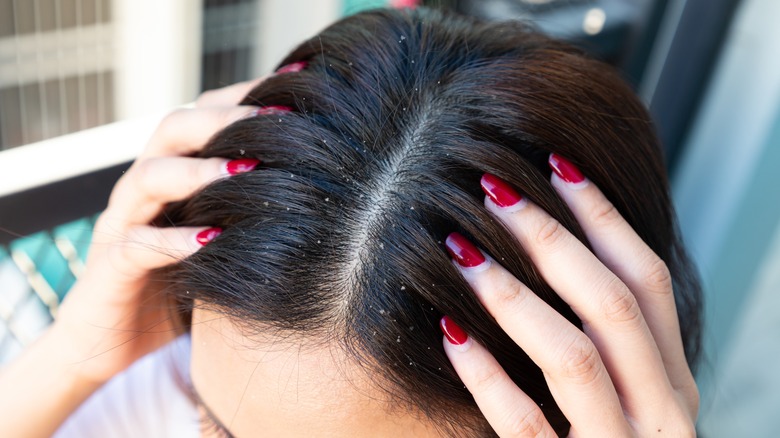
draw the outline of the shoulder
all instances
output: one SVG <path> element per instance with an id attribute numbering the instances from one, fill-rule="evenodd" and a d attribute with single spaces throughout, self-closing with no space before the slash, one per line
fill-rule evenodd
<path id="1" fill-rule="evenodd" d="M 186 334 L 157 351 L 142 358 L 125 371 L 114 378 L 94 394 L 66 421 L 54 436 L 58 438 L 83 437 L 119 438 L 126 437 L 199 437 L 199 419 L 197 409 L 187 390 L 190 384 L 189 372 L 190 338 Z"/>

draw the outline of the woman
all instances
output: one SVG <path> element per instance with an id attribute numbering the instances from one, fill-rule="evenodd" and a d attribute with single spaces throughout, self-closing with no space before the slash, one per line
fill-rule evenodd
<path id="1" fill-rule="evenodd" d="M 196 109 L 175 112 L 162 123 L 146 150 L 118 184 L 96 227 L 86 276 L 73 288 L 54 327 L 0 378 L 18 389 L 14 402 L 0 395 L 0 408 L 15 415 L 2 421 L 0 432 L 25 430 L 30 437 L 50 434 L 88 396 L 143 355 L 170 341 L 179 329 L 192 331 L 191 388 L 205 420 L 229 436 L 575 436 L 693 436 L 699 397 L 690 371 L 697 358 L 699 289 L 677 235 L 659 148 L 645 109 L 609 68 L 516 23 L 486 24 L 426 10 L 401 12 L 375 11 L 344 19 L 292 52 L 275 75 L 258 84 L 241 85 L 202 96 Z M 59 372 L 43 383 L 31 378 L 30 369 L 43 362 Z M 29 412 L 47 412 L 46 419 L 31 425 Z M 238 107 L 228 106 L 251 88 Z"/>

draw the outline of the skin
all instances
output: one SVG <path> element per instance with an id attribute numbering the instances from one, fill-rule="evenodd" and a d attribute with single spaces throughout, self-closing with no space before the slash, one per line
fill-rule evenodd
<path id="1" fill-rule="evenodd" d="M 368 436 L 377 437 L 434 437 L 439 436 L 431 426 L 410 413 L 393 408 L 391 400 L 371 382 L 372 376 L 367 375 L 363 369 L 349 360 L 340 347 L 327 345 L 315 346 L 265 337 L 246 338 L 244 330 L 236 326 L 231 319 L 217 312 L 201 308 L 193 312 L 191 377 L 199 396 L 206 404 L 214 417 L 235 436 L 257 436 L 258 419 L 262 418 L 263 436 L 309 436 L 314 429 L 322 437 Z M 208 433 L 203 436 L 220 436 Z"/>
<path id="2" fill-rule="evenodd" d="M 471 268 L 458 267 L 481 301 L 502 327 L 529 355 L 542 370 L 553 395 L 572 426 L 571 436 L 696 436 L 694 426 L 699 404 L 698 391 L 684 355 L 669 272 L 664 263 L 641 239 L 594 184 L 587 180 L 574 184 L 565 182 L 553 173 L 551 183 L 573 211 L 593 246 L 594 254 L 543 210 L 529 202 L 501 208 L 486 196 L 484 205 L 512 231 L 547 281 L 583 321 L 584 333 L 575 328 L 493 260 Z M 488 420 L 501 437 L 555 435 L 536 404 L 511 382 L 506 374 L 483 347 L 470 339 L 464 345 L 456 345 L 444 340 L 445 351 Z"/>
<path id="3" fill-rule="evenodd" d="M 486 197 L 485 207 L 508 226 L 527 251 L 547 281 L 583 320 L 585 331 L 580 332 L 491 259 L 478 268 L 461 268 L 462 274 L 497 321 L 543 370 L 554 397 L 572 424 L 572 437 L 695 436 L 694 425 L 698 409 L 698 392 L 684 357 L 668 270 L 620 216 L 593 183 L 567 184 L 553 175 L 552 183 L 575 214 L 595 249 L 592 253 L 536 205 L 501 208 Z M 167 304 L 147 283 L 149 270 L 175 262 L 201 248 L 194 237 L 207 227 L 160 229 L 147 225 L 168 202 L 186 198 L 214 179 L 228 177 L 223 169 L 227 160 L 183 157 L 201 147 L 216 132 L 256 108 L 234 106 L 257 82 L 246 82 L 202 95 L 194 109 L 176 111 L 162 122 L 143 153 L 115 187 L 108 206 L 96 224 L 85 275 L 74 286 L 60 310 L 57 320 L 43 337 L 0 373 L 0 436 L 48 437 L 91 393 L 135 361 L 175 337 L 167 312 Z M 436 431 L 416 414 L 397 408 L 377 387 L 374 379 L 352 363 L 335 346 L 314 347 L 268 337 L 246 338 L 230 319 L 201 305 L 193 313 L 192 377 L 194 385 L 214 416 L 237 437 L 257 436 L 258 429 L 270 436 L 358 436 L 436 436 Z M 500 437 L 543 437 L 555 436 L 537 406 L 513 384 L 488 352 L 471 339 L 460 346 L 443 339 L 444 349 L 488 421 Z"/>

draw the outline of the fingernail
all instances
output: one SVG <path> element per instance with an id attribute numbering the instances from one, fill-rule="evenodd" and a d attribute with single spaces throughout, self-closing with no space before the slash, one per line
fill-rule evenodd
<path id="1" fill-rule="evenodd" d="M 552 170 L 565 182 L 573 184 L 579 183 L 585 181 L 585 178 L 576 166 L 564 158 L 554 153 L 548 158 L 548 163 Z"/>
<path id="2" fill-rule="evenodd" d="M 405 8 L 415 9 L 420 4 L 420 0 L 391 0 L 390 5 L 391 7 L 400 9 Z"/>
<path id="3" fill-rule="evenodd" d="M 481 186 L 483 191 L 494 203 L 500 207 L 508 207 L 516 205 L 522 201 L 523 197 L 516 191 L 505 181 L 494 175 L 485 173 L 481 179 Z"/>
<path id="4" fill-rule="evenodd" d="M 277 105 L 272 105 L 259 108 L 252 113 L 256 116 L 259 115 L 270 115 L 288 112 L 292 111 L 292 107 Z"/>
<path id="5" fill-rule="evenodd" d="M 237 159 L 229 161 L 225 165 L 225 169 L 229 175 L 236 175 L 241 173 L 245 173 L 251 171 L 256 168 L 261 161 L 256 159 L 251 159 L 248 158 L 244 159 Z"/>
<path id="6" fill-rule="evenodd" d="M 468 337 L 467 333 L 448 316 L 445 315 L 441 318 L 440 323 L 440 328 L 443 333 L 449 342 L 454 345 L 463 345 L 468 341 Z"/>
<path id="7" fill-rule="evenodd" d="M 457 232 L 452 232 L 446 239 L 445 244 L 449 253 L 457 262 L 461 267 L 475 267 L 480 265 L 486 261 L 486 259 L 482 252 L 467 239 Z"/>
<path id="8" fill-rule="evenodd" d="M 217 227 L 212 227 L 214 228 L 209 228 L 200 232 L 196 235 L 196 239 L 198 243 L 204 246 L 211 241 L 221 234 L 223 230 Z"/>
<path id="9" fill-rule="evenodd" d="M 291 73 L 296 73 L 301 71 L 307 67 L 308 63 L 304 61 L 295 62 L 281 67 L 274 73 L 278 74 Z"/>

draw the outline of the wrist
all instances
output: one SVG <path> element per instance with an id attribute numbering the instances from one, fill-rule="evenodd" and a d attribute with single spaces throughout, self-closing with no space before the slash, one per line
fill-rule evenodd
<path id="1" fill-rule="evenodd" d="M 78 283 L 71 290 L 59 309 L 56 319 L 47 332 L 43 341 L 47 343 L 53 360 L 64 374 L 74 382 L 96 388 L 104 384 L 125 368 L 115 364 L 116 353 L 122 349 L 125 333 L 109 320 L 99 319 L 104 313 L 90 311 L 96 307 L 83 295 Z"/>
<path id="2" fill-rule="evenodd" d="M 103 384 L 99 381 L 85 378 L 83 373 L 79 372 L 79 365 L 68 352 L 67 334 L 59 331 L 55 324 L 43 336 L 25 350 L 20 357 L 8 364 L 0 375 L 0 412 L 4 412 L 0 419 L 0 436 L 24 436 L 37 437 L 51 436 L 65 419 L 70 415 L 93 393 Z"/>
<path id="3" fill-rule="evenodd" d="M 64 324 L 55 322 L 40 340 L 40 348 L 46 352 L 51 369 L 55 370 L 62 380 L 64 386 L 69 385 L 80 392 L 87 392 L 91 394 L 111 378 L 92 373 L 88 370 L 91 358 L 85 350 L 77 345 L 78 334 Z"/>

